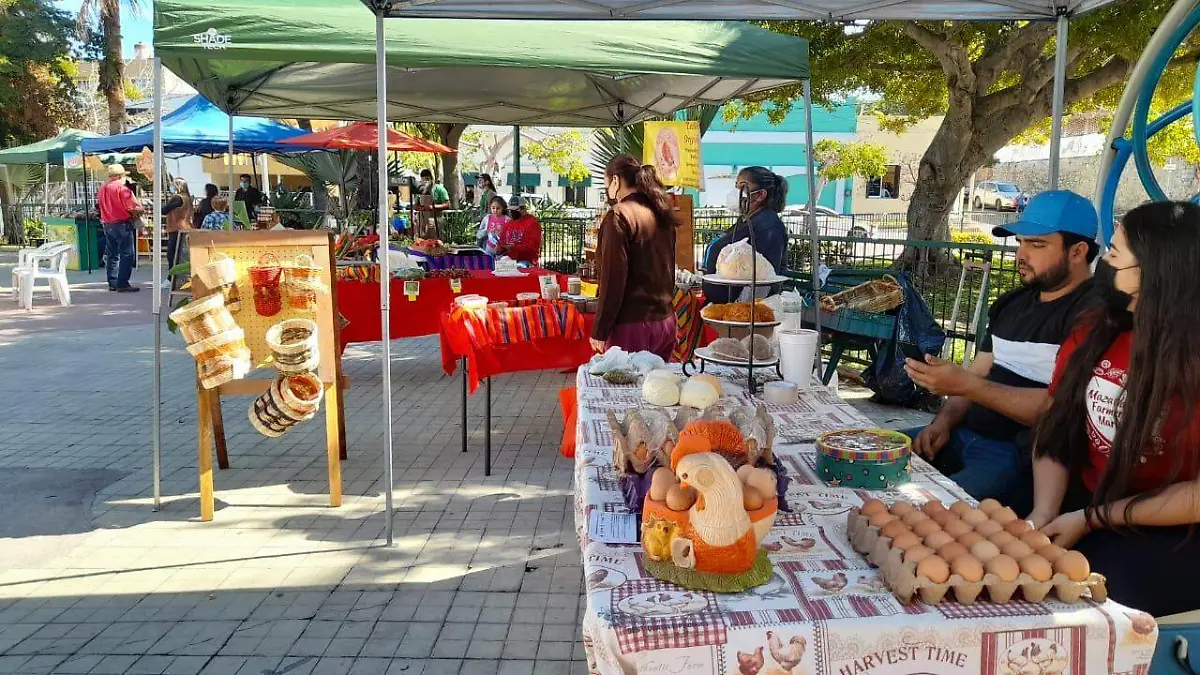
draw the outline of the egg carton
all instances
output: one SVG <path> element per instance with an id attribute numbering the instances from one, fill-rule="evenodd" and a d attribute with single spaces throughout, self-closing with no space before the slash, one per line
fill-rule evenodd
<path id="1" fill-rule="evenodd" d="M 954 599 L 965 606 L 974 603 L 986 589 L 989 600 L 998 604 L 1010 602 L 1019 588 L 1025 600 L 1035 603 L 1043 601 L 1053 591 L 1059 600 L 1068 604 L 1079 602 L 1088 591 L 1092 600 L 1103 604 L 1107 599 L 1106 578 L 1102 575 L 1092 572 L 1085 581 L 1071 581 L 1065 574 L 1057 573 L 1046 582 L 1040 582 L 1022 571 L 1014 581 L 1008 582 L 993 574 L 987 572 L 979 582 L 969 582 L 959 574 L 952 574 L 945 583 L 935 583 L 916 575 L 917 562 L 903 563 L 903 551 L 891 548 L 891 538 L 885 536 L 854 508 L 848 514 L 847 531 L 852 548 L 880 569 L 882 577 L 897 599 L 907 604 L 917 595 L 926 604 L 936 604 L 945 600 L 952 590 Z"/>

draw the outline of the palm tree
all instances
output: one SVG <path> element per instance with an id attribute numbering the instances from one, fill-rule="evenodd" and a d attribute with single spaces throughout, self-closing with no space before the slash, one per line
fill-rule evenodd
<path id="1" fill-rule="evenodd" d="M 108 110 L 108 131 L 110 135 L 123 132 L 126 119 L 125 82 L 125 66 L 122 56 L 121 13 L 121 0 L 82 0 L 79 16 L 79 30 L 83 40 L 87 40 L 92 20 L 98 16 L 102 46 L 102 55 L 98 65 L 98 91 L 104 95 Z M 140 0 L 126 0 L 127 7 L 136 11 L 140 6 Z"/>

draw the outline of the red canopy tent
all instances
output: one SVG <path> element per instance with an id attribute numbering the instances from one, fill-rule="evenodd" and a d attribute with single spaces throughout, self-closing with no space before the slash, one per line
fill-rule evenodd
<path id="1" fill-rule="evenodd" d="M 352 124 L 287 139 L 281 142 L 294 145 L 314 148 L 374 151 L 378 149 L 378 125 L 374 122 L 356 122 Z M 387 132 L 387 147 L 388 151 L 407 152 L 424 152 L 442 154 L 455 153 L 454 149 L 436 142 L 415 137 L 389 128 Z"/>

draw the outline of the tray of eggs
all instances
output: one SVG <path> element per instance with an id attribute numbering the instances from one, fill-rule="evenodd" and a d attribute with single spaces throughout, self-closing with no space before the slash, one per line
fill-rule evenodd
<path id="1" fill-rule="evenodd" d="M 1103 575 L 1092 573 L 1087 559 L 1079 551 L 1069 551 L 1053 544 L 1045 534 L 1033 529 L 1010 508 L 988 498 L 975 507 L 963 500 L 948 507 L 934 499 L 919 507 L 903 501 L 890 506 L 871 498 L 859 509 L 852 509 L 848 516 L 848 530 L 851 546 L 879 568 L 884 580 L 897 598 L 906 603 L 918 595 L 925 603 L 936 604 L 951 595 L 961 604 L 972 604 L 985 592 L 993 603 L 1007 603 L 1019 590 L 1026 601 L 1041 602 L 1052 592 L 1063 602 L 1076 603 L 1086 592 L 1098 603 L 1108 598 Z"/>

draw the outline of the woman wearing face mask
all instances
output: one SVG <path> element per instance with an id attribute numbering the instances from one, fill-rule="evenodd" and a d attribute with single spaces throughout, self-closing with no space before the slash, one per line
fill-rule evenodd
<path id="1" fill-rule="evenodd" d="M 175 179 L 168 188 L 171 194 L 163 210 L 166 220 L 165 230 L 168 234 L 167 250 L 168 270 L 177 264 L 177 255 L 180 235 L 183 231 L 192 229 L 193 201 L 186 180 L 180 177 Z"/>
<path id="2" fill-rule="evenodd" d="M 761 166 L 742 169 L 737 176 L 735 186 L 728 196 L 730 210 L 741 217 L 736 225 L 712 242 L 707 249 L 703 267 L 706 272 L 715 274 L 718 257 L 725 246 L 749 238 L 750 227 L 754 227 L 754 243 L 756 252 L 764 256 L 779 275 L 786 269 L 787 230 L 779 215 L 785 204 L 788 186 L 784 178 Z M 703 288 L 706 299 L 713 303 L 725 303 L 737 301 L 744 288 L 704 283 Z M 779 292 L 779 285 L 758 290 L 761 297 Z M 750 197 L 743 207 L 740 197 L 743 189 L 748 191 Z"/>
<path id="3" fill-rule="evenodd" d="M 1082 316 L 1058 355 L 1049 408 L 1036 427 L 1034 510 L 1029 519 L 1059 546 L 1078 549 L 1089 559 L 1091 569 L 1107 576 L 1109 593 L 1119 602 L 1159 616 L 1200 608 L 1200 585 L 1186 582 L 1200 553 L 1200 540 L 1192 531 L 1200 515 L 1200 325 L 1200 208 L 1186 202 L 1155 202 L 1130 211 L 1117 227 L 1097 274 L 1097 283 L 1106 300 L 1104 307 Z"/>
<path id="4" fill-rule="evenodd" d="M 601 222 L 598 235 L 597 258 L 599 289 L 598 308 L 591 341 L 594 350 L 601 353 L 614 345 L 628 352 L 650 351 L 668 361 L 677 341 L 673 304 L 676 229 L 677 223 L 671 202 L 653 166 L 645 165 L 630 155 L 619 155 L 609 162 L 605 171 L 606 190 L 612 204 Z"/>

